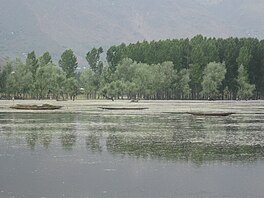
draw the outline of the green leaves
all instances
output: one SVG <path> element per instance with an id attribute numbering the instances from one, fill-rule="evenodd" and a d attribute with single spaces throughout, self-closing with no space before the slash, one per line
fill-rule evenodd
<path id="1" fill-rule="evenodd" d="M 38 59 L 37 59 L 34 51 L 33 51 L 27 55 L 26 64 L 32 74 L 33 79 L 35 80 L 35 78 L 36 72 L 39 66 L 38 61 Z"/>
<path id="2" fill-rule="evenodd" d="M 59 61 L 59 65 L 63 70 L 66 74 L 67 78 L 74 77 L 75 77 L 77 66 L 78 66 L 77 57 L 76 57 L 71 49 L 66 49 L 61 56 L 61 59 Z"/>
<path id="3" fill-rule="evenodd" d="M 52 59 L 50 54 L 48 53 L 50 52 L 45 52 L 40 58 L 39 56 L 39 60 L 40 66 L 44 66 L 50 63 L 52 63 Z"/>
<path id="4" fill-rule="evenodd" d="M 48 64 L 38 69 L 36 74 L 35 91 L 39 99 L 40 98 L 44 98 L 44 96 L 46 96 L 50 93 L 52 93 L 54 96 L 59 95 L 59 94 L 64 92 L 65 90 L 66 73 L 61 70 L 60 68 L 55 65 L 51 63 Z"/>
<path id="5" fill-rule="evenodd" d="M 103 64 L 101 60 L 100 62 L 100 54 L 104 53 L 103 52 L 103 51 L 102 47 L 98 48 L 94 48 L 86 54 L 86 59 L 89 64 L 90 67 L 93 72 L 98 75 L 101 75 L 103 68 Z"/>
<path id="6" fill-rule="evenodd" d="M 186 98 L 190 93 L 191 89 L 190 90 L 190 85 L 189 85 L 191 80 L 190 77 L 190 73 L 188 69 L 183 69 L 178 72 L 175 84 L 176 84 L 176 89 L 179 94 L 180 94 L 181 98 L 182 99 Z"/>
<path id="7" fill-rule="evenodd" d="M 249 98 L 254 92 L 258 97 L 264 95 L 264 82 L 263 78 L 264 72 L 264 42 L 257 39 L 247 38 L 232 38 L 222 39 L 208 38 L 201 35 L 198 35 L 191 39 L 171 39 L 155 41 L 144 41 L 126 45 L 124 44 L 110 47 L 106 53 L 107 65 L 100 59 L 103 52 L 102 47 L 92 49 L 86 55 L 86 59 L 89 65 L 89 69 L 83 70 L 79 76 L 76 72 L 78 64 L 77 59 L 72 50 L 68 49 L 64 51 L 59 62 L 60 70 L 56 65 L 52 65 L 52 60 L 49 52 L 45 52 L 41 57 L 37 58 L 34 51 L 28 54 L 26 63 L 19 61 L 14 61 L 5 67 L 0 74 L 0 90 L 6 94 L 13 94 L 17 95 L 22 94 L 29 95 L 33 97 L 44 97 L 48 93 L 52 93 L 53 95 L 76 94 L 79 82 L 84 89 L 86 95 L 95 98 L 109 95 L 117 97 L 140 97 L 148 99 L 201 99 L 207 96 L 216 96 L 221 94 L 222 97 L 228 99 L 235 99 L 237 95 L 241 98 Z"/>
<path id="8" fill-rule="evenodd" d="M 202 92 L 205 96 L 214 97 L 219 93 L 219 88 L 222 83 L 223 79 L 224 80 L 226 72 L 225 64 L 218 63 L 214 62 L 210 62 L 206 67 L 204 71 L 204 74 L 202 84 L 203 91 Z"/>
<path id="9" fill-rule="evenodd" d="M 237 96 L 241 99 L 249 99 L 253 94 L 254 89 L 255 91 L 255 85 L 253 85 L 249 83 L 248 74 L 243 64 L 241 64 L 238 70 L 238 79 L 237 77 L 238 89 Z"/>
<path id="10" fill-rule="evenodd" d="M 96 88 L 94 84 L 94 76 L 92 70 L 88 68 L 89 69 L 85 69 L 81 74 L 80 79 L 82 88 L 84 88 L 84 91 L 86 95 L 93 94 L 91 93 L 95 92 Z"/>

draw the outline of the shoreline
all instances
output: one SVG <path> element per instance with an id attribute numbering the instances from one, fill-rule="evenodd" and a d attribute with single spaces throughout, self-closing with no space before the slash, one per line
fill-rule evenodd
<path id="1" fill-rule="evenodd" d="M 141 100 L 135 104 L 129 100 L 117 100 L 113 101 L 107 100 L 77 100 L 73 101 L 69 100 L 67 101 L 45 100 L 0 100 L 0 113 L 7 112 L 35 112 L 35 110 L 20 110 L 9 108 L 15 105 L 36 105 L 49 104 L 59 106 L 63 106 L 61 109 L 49 111 L 50 110 L 38 110 L 38 112 L 73 112 L 86 112 L 97 111 L 108 112 L 104 109 L 98 109 L 98 107 L 119 108 L 145 108 L 140 112 L 153 113 L 168 113 L 199 112 L 231 112 L 243 114 L 243 113 L 247 114 L 251 113 L 252 114 L 256 113 L 260 114 L 264 113 L 264 100 L 232 101 L 228 100 L 212 101 L 190 100 Z"/>

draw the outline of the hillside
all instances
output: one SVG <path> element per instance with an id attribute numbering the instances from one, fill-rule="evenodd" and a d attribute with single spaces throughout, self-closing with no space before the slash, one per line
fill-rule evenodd
<path id="1" fill-rule="evenodd" d="M 29 51 L 34 50 L 38 53 L 42 53 L 47 50 L 51 52 L 57 59 L 65 48 L 73 48 L 79 57 L 84 57 L 84 54 L 93 46 L 102 46 L 106 47 L 114 44 L 134 42 L 141 40 L 156 40 L 170 38 L 182 38 L 191 37 L 197 34 L 202 34 L 207 36 L 222 37 L 236 36 L 240 37 L 251 36 L 260 38 L 264 38 L 264 23 L 261 19 L 263 15 L 264 2 L 257 0 L 248 1 L 244 0 L 188 0 L 184 1 L 180 0 L 91 0 L 80 0 L 76 1 L 66 0 L 47 0 L 43 1 L 29 0 L 2 0 L 0 8 L 0 53 L 4 56 L 23 56 Z"/>

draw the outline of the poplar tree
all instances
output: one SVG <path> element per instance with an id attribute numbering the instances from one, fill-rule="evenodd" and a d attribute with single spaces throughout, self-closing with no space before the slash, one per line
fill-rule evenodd
<path id="1" fill-rule="evenodd" d="M 249 83 L 248 74 L 243 64 L 241 64 L 238 70 L 238 76 L 237 80 L 238 86 L 238 90 L 237 95 L 239 99 L 248 99 L 252 96 L 255 89 L 255 85 Z"/>
<path id="2" fill-rule="evenodd" d="M 214 98 L 219 92 L 219 88 L 222 83 L 223 79 L 224 80 L 226 72 L 225 64 L 213 62 L 210 62 L 206 67 L 204 71 L 204 74 L 202 84 L 202 89 L 203 87 L 202 94 L 211 98 L 211 97 Z"/>
<path id="3" fill-rule="evenodd" d="M 66 78 L 75 77 L 76 73 L 75 73 L 78 66 L 77 58 L 74 54 L 74 52 L 70 49 L 66 49 L 61 56 L 61 59 L 59 61 L 59 65 L 63 70 L 66 74 Z"/>

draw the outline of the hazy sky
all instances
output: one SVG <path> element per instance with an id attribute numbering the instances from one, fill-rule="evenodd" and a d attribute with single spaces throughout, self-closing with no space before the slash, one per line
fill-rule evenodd
<path id="1" fill-rule="evenodd" d="M 65 48 L 73 48 L 78 53 L 82 54 L 88 48 L 95 46 L 108 46 L 114 44 L 134 42 L 144 40 L 155 40 L 171 38 L 181 38 L 192 37 L 198 34 L 215 37 L 225 37 L 233 36 L 244 37 L 249 36 L 263 38 L 264 36 L 264 16 L 264 1 L 258 0 L 158 0 L 79 0 L 75 1 L 71 0 L 1 0 L 0 15 L 0 41 L 3 45 L 0 49 L 0 53 L 13 54 L 21 54 L 29 51 L 33 49 L 40 52 L 48 50 L 54 54 L 58 54 Z"/>

